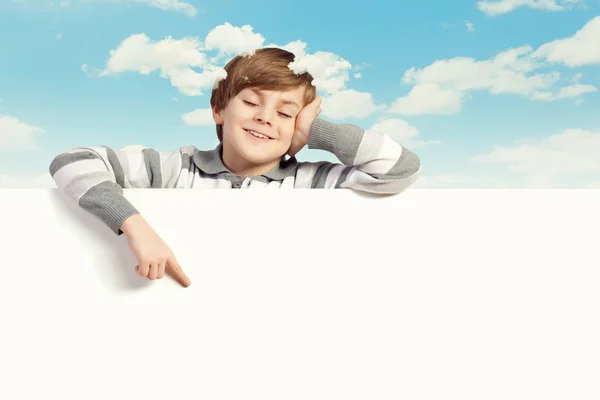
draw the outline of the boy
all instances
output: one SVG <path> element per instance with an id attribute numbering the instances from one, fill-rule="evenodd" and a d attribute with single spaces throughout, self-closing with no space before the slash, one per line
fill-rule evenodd
<path id="1" fill-rule="evenodd" d="M 354 125 L 330 123 L 319 118 L 321 102 L 309 73 L 296 74 L 289 67 L 295 55 L 279 48 L 258 49 L 252 56 L 237 56 L 226 65 L 227 77 L 215 85 L 210 102 L 220 144 L 214 150 L 202 151 L 192 146 L 182 147 L 177 151 L 160 153 L 151 148 L 140 151 L 118 151 L 105 146 L 73 148 L 56 156 L 48 168 L 59 190 L 84 209 L 97 217 L 118 235 L 125 233 L 130 247 L 138 261 L 137 274 L 150 280 L 161 279 L 167 271 L 186 288 L 191 283 L 167 245 L 123 195 L 123 188 L 317 188 L 346 188 L 380 194 L 393 194 L 401 192 L 415 182 L 421 169 L 420 160 L 416 155 L 381 132 L 367 131 Z M 306 145 L 310 148 L 331 151 L 343 164 L 298 162 L 294 156 Z"/>

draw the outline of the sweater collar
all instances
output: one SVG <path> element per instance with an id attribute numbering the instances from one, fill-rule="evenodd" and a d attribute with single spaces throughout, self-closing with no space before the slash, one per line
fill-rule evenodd
<path id="1" fill-rule="evenodd" d="M 209 150 L 196 150 L 193 155 L 193 161 L 200 170 L 208 174 L 212 174 L 216 175 L 224 173 L 233 175 L 223 163 L 222 158 L 223 145 L 220 142 L 215 149 Z M 281 162 L 276 166 L 270 170 L 258 176 L 252 176 L 252 178 L 264 181 L 271 180 L 281 181 L 285 178 L 294 174 L 298 164 L 296 157 L 292 157 L 286 160 L 282 157 Z"/>

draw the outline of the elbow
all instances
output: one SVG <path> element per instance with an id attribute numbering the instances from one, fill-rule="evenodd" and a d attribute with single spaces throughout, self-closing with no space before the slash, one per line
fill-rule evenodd
<path id="1" fill-rule="evenodd" d="M 421 173 L 421 168 L 414 170 L 411 174 L 405 175 L 400 179 L 393 180 L 389 182 L 388 189 L 390 195 L 398 194 L 402 193 L 411 187 L 417 182 L 419 178 Z"/>
<path id="2" fill-rule="evenodd" d="M 420 158 L 410 150 L 403 148 L 403 152 L 401 157 L 391 169 L 386 174 L 368 174 L 368 179 L 361 179 L 360 175 L 350 177 L 349 182 L 346 187 L 354 188 L 358 190 L 384 195 L 394 195 L 399 194 L 414 185 L 421 175 L 422 165 Z"/>
<path id="3" fill-rule="evenodd" d="M 60 153 L 53 158 L 48 166 L 48 171 L 53 180 L 56 173 L 62 166 L 61 160 L 62 156 L 63 153 Z"/>
<path id="4" fill-rule="evenodd" d="M 403 147 L 402 155 L 399 161 L 392 169 L 389 173 L 390 181 L 390 190 L 395 193 L 399 193 L 414 185 L 421 175 L 422 168 L 422 164 L 421 160 L 417 154 L 407 148 Z"/>
<path id="5" fill-rule="evenodd" d="M 414 185 L 418 180 L 421 175 L 422 167 L 421 159 L 413 152 L 403 147 L 403 154 L 399 162 L 388 175 L 386 180 L 387 184 L 387 192 L 392 195 L 401 193 Z"/>
<path id="6" fill-rule="evenodd" d="M 78 163 L 87 160 L 93 160 L 99 158 L 97 154 L 90 149 L 80 148 L 71 148 L 56 155 L 52 160 L 48 166 L 48 172 L 59 188 L 61 187 L 57 179 L 56 174 L 64 168 L 70 165 Z"/>
<path id="7" fill-rule="evenodd" d="M 86 160 L 100 159 L 100 156 L 95 152 L 92 149 L 79 147 L 75 147 L 60 153 L 53 158 L 48 167 L 48 171 L 52 177 L 55 173 L 67 165 L 72 164 Z"/>
<path id="8" fill-rule="evenodd" d="M 62 153 L 60 153 L 53 158 L 48 166 L 48 171 L 51 176 L 54 177 L 54 175 L 60 167 L 59 166 Z"/>

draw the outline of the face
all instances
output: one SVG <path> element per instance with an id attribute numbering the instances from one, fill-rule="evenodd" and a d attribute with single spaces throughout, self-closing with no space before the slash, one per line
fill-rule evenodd
<path id="1" fill-rule="evenodd" d="M 278 164 L 282 156 L 287 152 L 290 147 L 294 132 L 296 118 L 304 104 L 305 87 L 301 87 L 287 91 L 260 90 L 256 88 L 247 88 L 230 100 L 226 108 L 220 112 L 213 108 L 213 116 L 215 123 L 223 125 L 223 156 L 225 165 L 232 170 L 248 168 L 269 169 Z"/>

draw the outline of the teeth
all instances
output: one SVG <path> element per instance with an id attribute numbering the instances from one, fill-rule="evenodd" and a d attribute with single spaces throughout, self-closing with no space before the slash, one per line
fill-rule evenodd
<path id="1" fill-rule="evenodd" d="M 249 130 L 248 132 L 252 135 L 259 138 L 264 139 L 268 139 L 268 137 L 259 133 L 252 131 Z"/>

